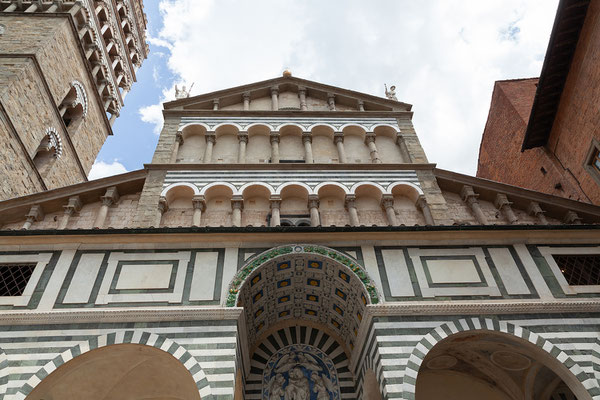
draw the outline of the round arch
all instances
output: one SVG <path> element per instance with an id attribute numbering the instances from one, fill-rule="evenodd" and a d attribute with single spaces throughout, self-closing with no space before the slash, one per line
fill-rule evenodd
<path id="1" fill-rule="evenodd" d="M 489 318 L 481 318 L 473 317 L 447 322 L 437 327 L 427 334 L 415 347 L 408 360 L 405 372 L 412 379 L 404 379 L 402 386 L 403 397 L 415 399 L 416 393 L 416 382 L 419 370 L 428 353 L 438 343 L 449 337 L 462 332 L 470 332 L 485 331 L 504 334 L 518 341 L 524 341 L 536 346 L 550 357 L 554 358 L 559 365 L 563 365 L 572 375 L 572 380 L 576 380 L 581 384 L 578 390 L 571 388 L 577 396 L 577 391 L 585 392 L 592 398 L 589 392 L 592 388 L 598 390 L 599 385 L 597 380 L 582 371 L 580 366 L 561 350 L 549 341 L 539 335 L 519 326 L 507 322 Z M 557 375 L 564 380 L 564 376 Z"/>
<path id="2" fill-rule="evenodd" d="M 399 133 L 398 127 L 394 126 L 390 124 L 384 124 L 380 123 L 372 126 L 371 127 L 368 131 L 374 132 L 376 128 L 383 127 L 387 127 L 392 129 L 397 133 Z"/>
<path id="3" fill-rule="evenodd" d="M 259 186 L 264 188 L 268 190 L 271 196 L 275 193 L 275 192 L 274 188 L 269 184 L 262 182 L 249 182 L 241 186 L 235 193 L 234 191 L 234 195 L 243 195 L 245 190 L 253 186 Z"/>
<path id="4" fill-rule="evenodd" d="M 201 122 L 189 122 L 179 127 L 179 130 L 182 131 L 187 128 L 194 126 L 199 126 L 205 129 L 206 132 L 210 131 L 210 127 L 206 124 Z"/>
<path id="5" fill-rule="evenodd" d="M 403 191 L 401 192 L 406 192 L 407 196 L 408 197 L 415 202 L 416 202 L 419 196 L 424 195 L 424 193 L 420 187 L 412 183 L 408 182 L 394 182 L 388 186 L 384 193 L 387 194 L 394 194 L 394 188 Z"/>
<path id="6" fill-rule="evenodd" d="M 30 394 L 43 379 L 59 367 L 78 356 L 93 350 L 116 344 L 138 344 L 153 347 L 170 354 L 182 364 L 192 376 L 202 400 L 213 399 L 211 387 L 205 374 L 197 360 L 184 348 L 172 340 L 154 333 L 137 330 L 123 330 L 92 338 L 65 351 L 39 369 L 37 373 L 30 377 L 26 383 L 20 388 L 17 394 L 18 398 L 24 398 Z"/>
<path id="7" fill-rule="evenodd" d="M 274 127 L 272 125 L 262 122 L 258 122 L 256 123 L 252 123 L 246 126 L 244 130 L 248 131 L 256 127 L 265 127 L 272 131 L 274 130 Z"/>
<path id="8" fill-rule="evenodd" d="M 382 195 L 388 192 L 379 184 L 374 182 L 364 181 L 363 181 L 355 183 L 352 187 L 351 186 L 350 193 L 354 194 L 358 188 L 362 187 L 363 186 L 370 186 L 380 191 Z"/>
<path id="9" fill-rule="evenodd" d="M 274 131 L 279 132 L 282 128 L 291 127 L 295 127 L 301 130 L 301 131 L 305 131 L 306 130 L 302 125 L 295 123 L 287 122 L 289 123 L 284 123 L 276 126 L 274 129 Z"/>
<path id="10" fill-rule="evenodd" d="M 341 126 L 338 131 L 339 131 L 343 132 L 346 128 L 354 127 L 352 128 L 358 128 L 362 130 L 366 133 L 369 129 L 362 125 L 354 123 L 348 123 Z"/>
<path id="11" fill-rule="evenodd" d="M 200 192 L 196 185 L 192 184 L 193 183 L 181 182 L 177 182 L 179 183 L 174 183 L 164 188 L 160 195 L 162 197 L 166 197 L 168 192 L 178 187 L 187 187 L 193 190 L 195 196 L 200 194 Z"/>
<path id="12" fill-rule="evenodd" d="M 223 122 L 225 123 L 221 123 L 215 126 L 210 130 L 209 131 L 217 132 L 217 130 L 221 128 L 226 126 L 230 126 L 236 128 L 238 132 L 244 130 L 241 125 L 238 124 L 234 122 Z"/>
<path id="13" fill-rule="evenodd" d="M 214 182 L 209 184 L 205 186 L 201 189 L 199 194 L 201 195 L 205 195 L 208 190 L 214 187 L 219 186 L 224 186 L 229 188 L 232 192 L 232 194 L 234 194 L 238 192 L 235 186 L 228 182 L 224 182 L 220 181 L 218 182 Z"/>
<path id="14" fill-rule="evenodd" d="M 314 188 L 313 193 L 318 194 L 320 189 L 326 186 L 334 186 L 338 187 L 343 190 L 345 194 L 350 194 L 350 190 L 344 185 L 338 182 L 328 181 L 320 183 Z"/>
<path id="15" fill-rule="evenodd" d="M 275 194 L 280 195 L 283 189 L 290 186 L 300 186 L 307 190 L 309 195 L 314 194 L 316 193 L 309 187 L 309 186 L 302 182 L 287 182 L 277 187 L 276 191 L 275 189 Z"/>
<path id="16" fill-rule="evenodd" d="M 333 132 L 336 132 L 337 130 L 333 125 L 325 123 L 319 122 L 321 123 L 316 123 L 309 126 L 306 130 L 307 131 L 312 132 L 313 130 L 314 129 L 318 127 L 325 127 L 329 129 Z"/>

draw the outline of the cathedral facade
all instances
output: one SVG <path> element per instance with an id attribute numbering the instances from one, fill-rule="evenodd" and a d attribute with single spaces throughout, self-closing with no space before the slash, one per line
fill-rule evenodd
<path id="1" fill-rule="evenodd" d="M 600 399 L 600 207 L 439 169 L 427 159 L 412 123 L 411 105 L 397 100 L 391 87 L 383 98 L 298 78 L 286 71 L 282 77 L 192 97 L 179 90 L 178 99 L 164 104 L 164 126 L 152 161 L 141 170 L 38 192 L 0 202 L 0 396 L 4 399 L 266 399 L 270 400 L 381 399 L 488 399 L 509 400 Z"/>

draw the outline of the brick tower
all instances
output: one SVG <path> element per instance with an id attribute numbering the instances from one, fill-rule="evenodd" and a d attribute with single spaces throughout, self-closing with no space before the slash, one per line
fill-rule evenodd
<path id="1" fill-rule="evenodd" d="M 141 0 L 25 1 L 1 0 L 0 5 L 0 177 L 0 199 L 12 198 L 85 181 L 93 163 L 107 136 L 112 134 L 111 125 L 118 116 L 125 97 L 136 78 L 136 71 L 149 52 L 145 40 L 146 21 Z"/>

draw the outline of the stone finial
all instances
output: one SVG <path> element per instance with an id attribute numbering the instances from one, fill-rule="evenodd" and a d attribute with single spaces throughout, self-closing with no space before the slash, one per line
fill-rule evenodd
<path id="1" fill-rule="evenodd" d="M 578 215 L 577 213 L 571 210 L 569 210 L 565 215 L 563 221 L 567 224 L 573 224 L 577 225 L 582 224 L 582 220 Z"/>
<path id="2" fill-rule="evenodd" d="M 117 203 L 119 199 L 119 195 L 116 187 L 114 185 L 113 187 L 109 187 L 105 193 L 101 198 L 102 204 L 108 206 L 110 206 Z"/>

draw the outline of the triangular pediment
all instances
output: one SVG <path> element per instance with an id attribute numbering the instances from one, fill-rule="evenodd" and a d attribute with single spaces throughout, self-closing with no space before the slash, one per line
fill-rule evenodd
<path id="1" fill-rule="evenodd" d="M 309 111 L 330 111 L 329 100 L 332 95 L 335 100 L 335 111 L 360 111 L 361 107 L 366 111 L 394 112 L 411 111 L 412 105 L 401 102 L 320 83 L 290 76 L 282 77 L 213 92 L 163 103 L 165 110 L 214 110 L 217 103 L 217 109 L 223 111 L 244 111 L 244 98 L 249 99 L 249 111 L 272 111 L 272 89 L 277 88 L 279 103 L 279 111 L 300 111 L 299 91 L 305 90 L 306 101 Z"/>

